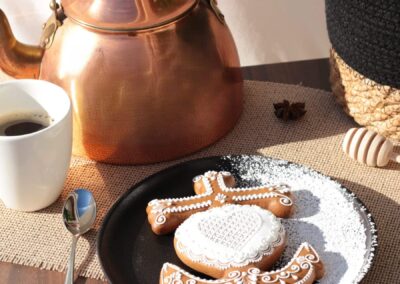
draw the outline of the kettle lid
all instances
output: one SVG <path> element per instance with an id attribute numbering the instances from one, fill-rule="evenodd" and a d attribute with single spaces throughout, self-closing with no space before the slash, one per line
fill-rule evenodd
<path id="1" fill-rule="evenodd" d="M 113 31 L 121 31 L 138 30 L 152 28 L 166 24 L 175 20 L 191 10 L 198 2 L 198 0 L 62 0 L 62 6 L 66 15 L 76 21 L 86 26 L 98 29 Z"/>

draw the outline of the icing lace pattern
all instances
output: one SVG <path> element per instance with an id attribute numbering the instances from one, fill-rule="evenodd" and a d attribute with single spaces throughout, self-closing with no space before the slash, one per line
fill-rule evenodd
<path id="1" fill-rule="evenodd" d="M 228 224 L 226 219 L 211 215 L 199 223 L 199 231 L 211 241 L 222 245 L 222 246 L 237 250 L 247 243 L 248 239 L 258 231 L 262 223 L 260 216 L 254 213 L 248 212 L 234 212 L 229 216 L 229 220 Z"/>
<path id="2" fill-rule="evenodd" d="M 177 230 L 175 234 L 176 243 L 176 247 L 178 251 L 193 261 L 197 262 L 223 270 L 234 267 L 242 267 L 252 263 L 259 262 L 264 256 L 272 254 L 277 246 L 281 246 L 285 240 L 286 233 L 282 225 L 271 212 L 254 205 L 224 205 L 226 206 L 214 208 L 208 211 L 195 214 L 185 221 Z"/>

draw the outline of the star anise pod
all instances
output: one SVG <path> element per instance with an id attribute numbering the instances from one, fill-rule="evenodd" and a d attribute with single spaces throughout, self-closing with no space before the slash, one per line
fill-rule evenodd
<path id="1" fill-rule="evenodd" d="M 276 116 L 277 117 L 284 120 L 285 121 L 292 120 L 296 120 L 302 117 L 306 112 L 305 107 L 305 103 L 301 102 L 291 103 L 287 100 L 282 101 L 284 102 L 274 103 L 274 107 L 275 111 L 274 112 Z"/>

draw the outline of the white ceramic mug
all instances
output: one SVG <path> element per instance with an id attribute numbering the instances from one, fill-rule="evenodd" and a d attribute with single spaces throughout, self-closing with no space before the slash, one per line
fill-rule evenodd
<path id="1" fill-rule="evenodd" d="M 49 126 L 41 130 L 28 134 L 16 136 L 0 136 L 0 198 L 7 208 L 25 211 L 35 211 L 46 207 L 53 203 L 59 196 L 62 190 L 70 164 L 72 144 L 72 123 L 71 104 L 67 93 L 61 88 L 49 82 L 37 80 L 16 80 L 0 84 L 0 121 L 4 117 L 20 113 L 34 113 L 48 115 L 52 120 Z"/>

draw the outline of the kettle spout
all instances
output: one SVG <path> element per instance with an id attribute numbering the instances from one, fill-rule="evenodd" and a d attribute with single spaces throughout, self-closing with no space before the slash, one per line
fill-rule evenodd
<path id="1" fill-rule="evenodd" d="M 40 64 L 44 53 L 44 49 L 38 46 L 27 45 L 17 41 L 12 32 L 8 21 L 3 11 L 0 8 L 0 68 L 6 73 L 16 78 L 38 78 L 40 71 Z"/>

